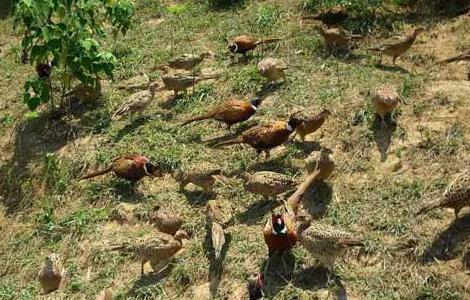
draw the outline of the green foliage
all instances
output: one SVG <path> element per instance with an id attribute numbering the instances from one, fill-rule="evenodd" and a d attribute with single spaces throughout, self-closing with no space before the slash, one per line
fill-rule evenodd
<path id="1" fill-rule="evenodd" d="M 7 114 L 5 115 L 0 118 L 0 122 L 2 126 L 8 126 L 12 124 L 13 123 L 13 119 L 11 115 Z"/>
<path id="2" fill-rule="evenodd" d="M 52 153 L 48 153 L 45 157 L 42 170 L 41 172 L 47 189 L 51 191 L 56 191 L 61 193 L 65 192 L 68 185 L 69 177 L 67 170 L 63 163 L 58 156 Z"/>
<path id="3" fill-rule="evenodd" d="M 205 0 L 206 4 L 210 7 L 216 9 L 226 9 L 237 6 L 242 6 L 245 4 L 245 0 Z"/>
<path id="4" fill-rule="evenodd" d="M 167 10 L 170 14 L 175 15 L 177 16 L 182 14 L 187 11 L 188 7 L 186 4 L 175 4 L 167 7 Z"/>
<path id="5" fill-rule="evenodd" d="M 63 235 L 70 234 L 78 236 L 92 231 L 92 224 L 106 220 L 107 216 L 105 209 L 99 208 L 95 209 L 91 208 L 82 208 L 60 219 L 55 215 L 55 211 L 51 206 L 36 214 L 36 233 L 46 239 L 47 241 L 56 242 L 60 241 L 63 237 Z"/>
<path id="6" fill-rule="evenodd" d="M 14 27 L 23 33 L 22 47 L 24 56 L 29 57 L 31 63 L 37 65 L 51 62 L 52 72 L 58 71 L 63 90 L 69 88 L 72 80 L 77 79 L 86 85 L 93 86 L 101 75 L 112 77 L 117 60 L 111 52 L 102 51 L 98 40 L 106 36 L 104 28 L 106 22 L 111 24 L 115 39 L 120 31 L 124 35 L 131 26 L 134 4 L 128 0 L 107 1 L 103 0 L 57 0 L 53 1 L 41 0 L 19 0 L 16 6 L 14 20 Z M 43 103 L 49 102 L 51 94 L 47 77 L 40 78 L 35 76 L 28 79 L 24 86 L 23 100 L 32 111 Z"/>
<path id="7" fill-rule="evenodd" d="M 29 78 L 24 85 L 23 100 L 30 110 L 34 110 L 43 103 L 48 103 L 50 96 L 50 90 L 49 86 L 47 82 L 38 78 L 35 76 Z"/>
<path id="8" fill-rule="evenodd" d="M 106 6 L 107 16 L 111 23 L 113 27 L 113 33 L 115 40 L 120 31 L 124 36 L 131 27 L 132 23 L 132 17 L 134 14 L 135 10 L 133 2 L 129 0 L 118 0 L 114 1 L 114 5 Z"/>
<path id="9" fill-rule="evenodd" d="M 244 94 L 258 89 L 262 87 L 262 83 L 263 79 L 260 75 L 256 65 L 245 68 L 237 73 L 234 81 L 234 85 L 232 87 L 232 92 L 239 94 Z"/>
<path id="10" fill-rule="evenodd" d="M 257 23 L 260 28 L 264 30 L 270 29 L 275 25 L 278 20 L 280 16 L 280 10 L 278 5 L 261 5 L 258 10 Z"/>

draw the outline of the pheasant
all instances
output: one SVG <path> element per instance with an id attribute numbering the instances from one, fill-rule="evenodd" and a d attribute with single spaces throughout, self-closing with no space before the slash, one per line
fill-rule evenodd
<path id="1" fill-rule="evenodd" d="M 243 35 L 236 37 L 232 39 L 232 41 L 228 46 L 229 51 L 232 53 L 239 53 L 245 56 L 247 52 L 254 50 L 258 45 L 263 44 L 275 42 L 281 40 L 278 38 L 270 38 L 262 39 L 258 40 L 251 36 Z"/>
<path id="2" fill-rule="evenodd" d="M 216 180 L 220 181 L 225 184 L 227 184 L 227 179 L 222 175 L 222 171 L 220 167 L 210 163 L 204 162 L 194 165 L 192 168 L 185 172 L 181 170 L 176 171 L 173 176 L 179 183 L 181 192 L 189 183 L 191 183 L 202 188 L 205 193 L 213 193 L 212 187 Z"/>
<path id="3" fill-rule="evenodd" d="M 302 216 L 298 216 L 298 222 L 300 223 L 298 227 L 298 236 L 300 244 L 314 257 L 320 261 L 328 270 L 328 279 L 333 273 L 334 261 L 345 252 L 348 248 L 358 246 L 363 246 L 363 239 L 345 231 L 343 231 L 331 226 L 322 224 L 316 222 L 311 224 L 309 216 L 306 221 Z"/>
<path id="4" fill-rule="evenodd" d="M 248 278 L 248 299 L 251 300 L 255 300 L 260 299 L 264 297 L 263 289 L 264 283 L 264 275 L 259 273 L 255 275 L 257 276 L 252 276 L 252 278 Z"/>
<path id="5" fill-rule="evenodd" d="M 128 155 L 115 159 L 107 168 L 93 172 L 82 177 L 79 179 L 82 180 L 87 179 L 106 174 L 112 172 L 118 177 L 130 181 L 132 185 L 143 178 L 143 177 L 148 176 L 152 177 L 157 176 L 163 176 L 162 172 L 158 166 L 150 162 L 148 158 L 142 155 L 134 154 L 132 155 Z"/>
<path id="6" fill-rule="evenodd" d="M 323 38 L 327 49 L 332 50 L 336 49 L 347 50 L 351 49 L 353 46 L 353 39 L 359 39 L 363 37 L 359 35 L 353 35 L 343 30 L 338 28 L 334 28 L 326 29 L 322 26 L 317 26 L 316 29 Z"/>
<path id="7" fill-rule="evenodd" d="M 168 62 L 168 66 L 171 68 L 176 69 L 191 70 L 198 65 L 205 59 L 214 55 L 210 52 L 204 52 L 198 55 L 192 54 L 183 54 L 177 57 L 172 59 Z"/>
<path id="8" fill-rule="evenodd" d="M 268 248 L 268 259 L 263 273 L 265 278 L 268 269 L 270 261 L 273 255 L 277 253 L 281 256 L 282 262 L 286 271 L 287 267 L 283 257 L 284 252 L 292 249 L 295 245 L 298 239 L 296 221 L 294 215 L 286 211 L 285 213 L 279 214 L 272 213 L 263 230 L 263 234 L 265 242 Z"/>
<path id="9" fill-rule="evenodd" d="M 153 269 L 156 273 L 166 267 L 170 260 L 182 247 L 182 239 L 189 239 L 188 234 L 184 231 L 180 230 L 173 236 L 163 233 L 153 234 L 147 237 L 143 237 L 138 239 L 130 239 L 127 241 L 117 244 L 111 246 L 111 250 L 116 251 L 133 254 L 134 258 L 141 262 L 141 276 L 144 276 L 144 265 L 149 261 Z"/>
<path id="10" fill-rule="evenodd" d="M 319 181 L 326 179 L 330 176 L 334 169 L 335 165 L 334 161 L 329 157 L 328 153 L 321 151 L 319 155 L 314 155 L 315 164 L 313 168 L 307 164 L 307 169 L 309 174 L 305 180 L 300 184 L 295 192 L 290 196 L 286 202 L 287 204 L 287 210 L 292 214 L 297 216 L 299 210 L 299 206 L 301 202 L 305 197 L 307 193 L 312 193 L 311 187 Z"/>
<path id="11" fill-rule="evenodd" d="M 470 170 L 465 170 L 456 176 L 446 189 L 442 197 L 442 198 L 435 200 L 423 206 L 417 213 L 417 215 L 421 214 L 440 207 L 453 208 L 454 210 L 455 218 L 457 218 L 460 211 L 463 207 L 470 206 Z"/>
<path id="12" fill-rule="evenodd" d="M 417 37 L 421 32 L 425 31 L 425 29 L 420 27 L 415 29 L 412 34 L 408 35 L 400 42 L 383 45 L 382 46 L 367 48 L 373 51 L 377 51 L 381 52 L 379 65 L 382 61 L 382 54 L 392 57 L 392 62 L 396 67 L 396 59 L 410 49 L 414 43 Z"/>
<path id="13" fill-rule="evenodd" d="M 174 235 L 181 227 L 183 223 L 182 218 L 175 214 L 168 211 L 163 211 L 157 204 L 149 215 L 149 219 L 150 223 L 155 224 L 159 231 L 172 235 Z"/>
<path id="14" fill-rule="evenodd" d="M 285 71 L 288 67 L 284 64 L 282 60 L 273 58 L 265 58 L 258 63 L 258 69 L 260 74 L 264 77 L 270 82 L 274 82 L 282 78 L 284 79 L 285 78 L 284 69 Z"/>
<path id="15" fill-rule="evenodd" d="M 450 63 L 463 60 L 469 60 L 470 62 L 470 50 L 466 52 L 458 55 L 456 56 L 451 57 L 440 61 L 437 63 Z"/>
<path id="16" fill-rule="evenodd" d="M 325 109 L 319 113 L 309 117 L 304 117 L 300 118 L 302 122 L 299 126 L 296 127 L 295 134 L 299 135 L 302 141 L 304 141 L 306 136 L 315 132 L 323 125 L 327 117 L 331 115 L 330 111 L 326 109 Z"/>
<path id="17" fill-rule="evenodd" d="M 190 87 L 201 81 L 211 79 L 217 78 L 219 76 L 215 74 L 201 75 L 197 76 L 189 74 L 177 73 L 169 73 L 171 74 L 166 74 L 162 76 L 162 80 L 165 86 L 169 90 L 173 90 L 175 97 L 178 96 L 178 91 L 186 91 Z"/>
<path id="18" fill-rule="evenodd" d="M 230 201 L 223 199 L 218 199 L 209 201 L 206 206 L 206 213 L 207 227 L 211 234 L 211 238 L 213 249 L 214 249 L 215 259 L 219 260 L 223 247 L 226 241 L 225 237 L 225 233 L 223 228 L 231 221 L 232 217 L 232 207 Z"/>
<path id="19" fill-rule="evenodd" d="M 264 151 L 267 159 L 270 155 L 270 150 L 286 142 L 289 136 L 301 122 L 298 118 L 291 118 L 287 121 L 280 121 L 261 125 L 255 126 L 243 132 L 241 135 L 234 139 L 219 143 L 214 147 L 222 147 L 235 144 L 247 144 L 256 149 L 257 153 L 259 154 Z"/>
<path id="20" fill-rule="evenodd" d="M 36 73 L 40 79 L 45 79 L 50 78 L 52 70 L 52 65 L 50 61 L 48 61 L 44 63 L 39 63 L 37 64 L 35 69 L 36 71 Z"/>
<path id="21" fill-rule="evenodd" d="M 43 289 L 44 293 L 49 293 L 53 291 L 58 289 L 64 277 L 65 272 L 59 261 L 59 257 L 55 254 L 51 254 L 45 258 L 44 264 L 38 273 L 37 276 L 42 289 Z"/>
<path id="22" fill-rule="evenodd" d="M 470 50 L 466 52 L 453 57 L 448 58 L 443 60 L 437 63 L 449 63 L 459 61 L 466 60 L 470 61 Z M 470 80 L 470 70 L 469 68 L 468 76 L 468 80 Z"/>
<path id="23" fill-rule="evenodd" d="M 207 220 L 211 222 L 215 222 L 219 223 L 222 227 L 229 225 L 232 220 L 233 214 L 233 210 L 232 205 L 229 199 L 220 198 L 222 199 L 211 200 L 207 202 L 206 209 L 206 216 Z"/>
<path id="24" fill-rule="evenodd" d="M 401 97 L 395 87 L 387 85 L 385 85 L 377 88 L 369 93 L 369 94 L 372 99 L 372 103 L 377 115 L 380 118 L 382 126 L 386 126 L 385 117 L 391 113 L 392 113 L 400 101 Z"/>
<path id="25" fill-rule="evenodd" d="M 227 101 L 220 105 L 215 106 L 206 113 L 202 115 L 190 118 L 183 122 L 182 125 L 185 125 L 194 122 L 203 120 L 212 119 L 226 124 L 229 131 L 233 124 L 239 123 L 247 120 L 254 114 L 255 114 L 262 100 L 257 97 L 248 102 L 244 101 L 232 100 Z"/>
<path id="26" fill-rule="evenodd" d="M 268 171 L 261 171 L 253 174 L 246 173 L 242 173 L 241 177 L 244 179 L 244 187 L 246 191 L 251 193 L 258 194 L 264 197 L 266 200 L 270 197 L 274 197 L 287 191 L 291 189 L 295 186 L 295 181 L 291 179 L 285 175 L 279 173 Z"/>
<path id="27" fill-rule="evenodd" d="M 137 113 L 142 114 L 145 110 L 152 102 L 154 99 L 156 88 L 156 83 L 150 83 L 148 91 L 143 91 L 132 94 L 124 104 L 118 109 L 116 111 L 113 115 L 113 117 L 117 117 L 126 114 L 132 114 Z"/>
<path id="28" fill-rule="evenodd" d="M 319 173 L 317 176 L 316 180 L 323 180 L 328 179 L 331 175 L 335 168 L 335 163 L 331 157 L 328 153 L 324 151 L 319 151 L 321 152 L 316 152 L 308 156 L 305 160 L 305 166 L 309 174 L 314 173 L 318 171 Z"/>

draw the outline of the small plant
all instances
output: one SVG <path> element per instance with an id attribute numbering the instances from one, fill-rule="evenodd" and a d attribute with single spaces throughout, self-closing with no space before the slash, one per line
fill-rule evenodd
<path id="1" fill-rule="evenodd" d="M 276 23 L 280 17 L 280 11 L 278 6 L 276 5 L 263 5 L 259 7 L 258 12 L 257 23 L 260 28 L 264 30 L 270 30 Z"/>
<path id="2" fill-rule="evenodd" d="M 44 180 L 47 189 L 51 191 L 56 191 L 61 193 L 65 192 L 69 179 L 67 168 L 64 167 L 63 162 L 59 158 L 59 157 L 52 153 L 48 153 L 45 157 L 43 166 L 42 171 L 42 177 Z"/>
<path id="3" fill-rule="evenodd" d="M 258 71 L 257 66 L 250 66 L 242 70 L 237 74 L 237 78 L 235 78 L 234 83 L 231 90 L 235 93 L 242 94 L 257 90 L 261 88 L 263 80 Z"/>
<path id="4" fill-rule="evenodd" d="M 8 126 L 12 124 L 13 123 L 13 119 L 11 115 L 7 114 L 5 115 L 4 116 L 0 118 L 2 126 Z"/>
<path id="5" fill-rule="evenodd" d="M 37 75 L 29 78 L 25 83 L 23 95 L 23 100 L 30 110 L 34 110 L 42 104 L 47 103 L 52 99 L 52 90 L 51 75 L 56 73 L 62 87 L 62 100 L 70 88 L 72 81 L 76 79 L 88 86 L 95 87 L 101 75 L 112 77 L 116 59 L 112 52 L 102 51 L 97 39 L 106 37 L 104 21 L 111 24 L 115 39 L 120 31 L 124 35 L 130 27 L 134 10 L 133 3 L 129 0 L 106 1 L 102 0 L 57 0 L 53 1 L 43 0 L 18 0 L 15 10 L 14 19 L 14 28 L 23 33 L 22 48 L 22 60 L 26 61 L 29 57 L 30 63 L 36 66 Z M 51 100 L 51 107 L 54 108 L 54 104 Z"/>

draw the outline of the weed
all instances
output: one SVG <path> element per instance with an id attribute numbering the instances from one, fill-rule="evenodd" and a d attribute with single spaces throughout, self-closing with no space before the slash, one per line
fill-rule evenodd
<path id="1" fill-rule="evenodd" d="M 276 25 L 276 23 L 280 17 L 280 11 L 279 6 L 275 5 L 261 5 L 258 9 L 257 25 L 259 26 L 261 30 L 266 31 L 268 31 L 272 29 L 272 27 Z"/>
<path id="2" fill-rule="evenodd" d="M 68 185 L 69 179 L 69 175 L 66 167 L 62 161 L 58 156 L 52 153 L 47 153 L 45 156 L 42 170 L 40 175 L 44 180 L 47 189 L 51 192 L 56 192 L 61 193 L 65 192 Z"/>
<path id="3" fill-rule="evenodd" d="M 236 77 L 232 79 L 233 83 L 232 87 L 232 91 L 237 94 L 246 94 L 259 89 L 262 87 L 263 78 L 261 77 L 259 73 L 256 65 L 252 65 L 244 68 L 237 74 L 235 75 Z"/>

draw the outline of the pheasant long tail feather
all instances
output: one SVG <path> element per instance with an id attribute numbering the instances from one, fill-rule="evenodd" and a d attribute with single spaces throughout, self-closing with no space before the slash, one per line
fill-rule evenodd
<path id="1" fill-rule="evenodd" d="M 464 53 L 466 54 L 461 54 L 456 56 L 445 59 L 438 62 L 436 63 L 438 64 L 445 63 L 449 63 L 461 60 L 469 59 L 470 61 L 470 53 Z"/>
<path id="2" fill-rule="evenodd" d="M 382 51 L 382 48 L 380 47 L 370 47 L 368 48 L 367 49 L 367 50 L 374 51 Z"/>
<path id="3" fill-rule="evenodd" d="M 239 137 L 237 138 L 223 142 L 219 143 L 214 146 L 214 148 L 218 148 L 227 146 L 237 144 L 239 144 L 243 143 L 243 138 L 241 137 Z"/>
<path id="4" fill-rule="evenodd" d="M 434 200 L 421 208 L 417 213 L 416 211 L 416 215 L 420 215 L 421 214 L 429 211 L 439 207 L 442 205 L 442 201 L 440 200 Z"/>
<path id="5" fill-rule="evenodd" d="M 113 117 L 117 117 L 123 115 L 129 111 L 129 107 L 130 106 L 126 105 L 120 108 L 116 111 L 113 113 Z"/>
<path id="6" fill-rule="evenodd" d="M 351 247 L 356 246 L 364 246 L 364 243 L 363 239 L 359 238 L 348 238 L 350 239 L 346 239 L 340 240 L 340 243 L 347 246 Z"/>
<path id="7" fill-rule="evenodd" d="M 218 260 L 222 251 L 223 247 L 225 243 L 225 234 L 221 225 L 215 222 L 212 222 L 211 231 L 211 237 L 214 250 L 214 252 L 216 260 Z"/>
<path id="8" fill-rule="evenodd" d="M 278 41 L 282 40 L 280 39 L 282 38 L 266 38 L 264 39 L 258 40 L 255 44 L 257 45 L 271 43 Z"/>
<path id="9" fill-rule="evenodd" d="M 202 115 L 193 117 L 186 120 L 181 123 L 181 126 L 183 126 L 193 122 L 200 121 L 212 118 L 213 115 L 211 111 L 210 113 L 209 113 Z"/>
<path id="10" fill-rule="evenodd" d="M 219 175 L 212 175 L 212 177 L 216 180 L 220 182 L 224 185 L 230 187 L 232 187 L 231 183 L 229 182 L 228 178 L 222 175 L 218 174 Z"/>
<path id="11" fill-rule="evenodd" d="M 211 73 L 213 74 L 207 74 L 199 76 L 198 81 L 203 80 L 214 79 L 220 77 L 220 74 L 216 73 Z"/>
<path id="12" fill-rule="evenodd" d="M 299 185 L 295 193 L 290 196 L 287 201 L 287 209 L 295 215 L 297 215 L 299 205 L 302 198 L 305 194 L 309 188 L 317 179 L 320 173 L 320 171 L 316 171 L 309 175 L 305 181 Z"/>
<path id="13" fill-rule="evenodd" d="M 104 169 L 93 172 L 86 175 L 80 178 L 79 180 L 83 180 L 99 176 L 108 173 L 112 170 L 112 166 L 110 166 Z"/>
<path id="14" fill-rule="evenodd" d="M 115 244 L 111 245 L 110 250 L 113 251 L 117 251 L 128 250 L 130 246 L 130 244 L 128 243 L 123 243 L 119 244 Z"/>

